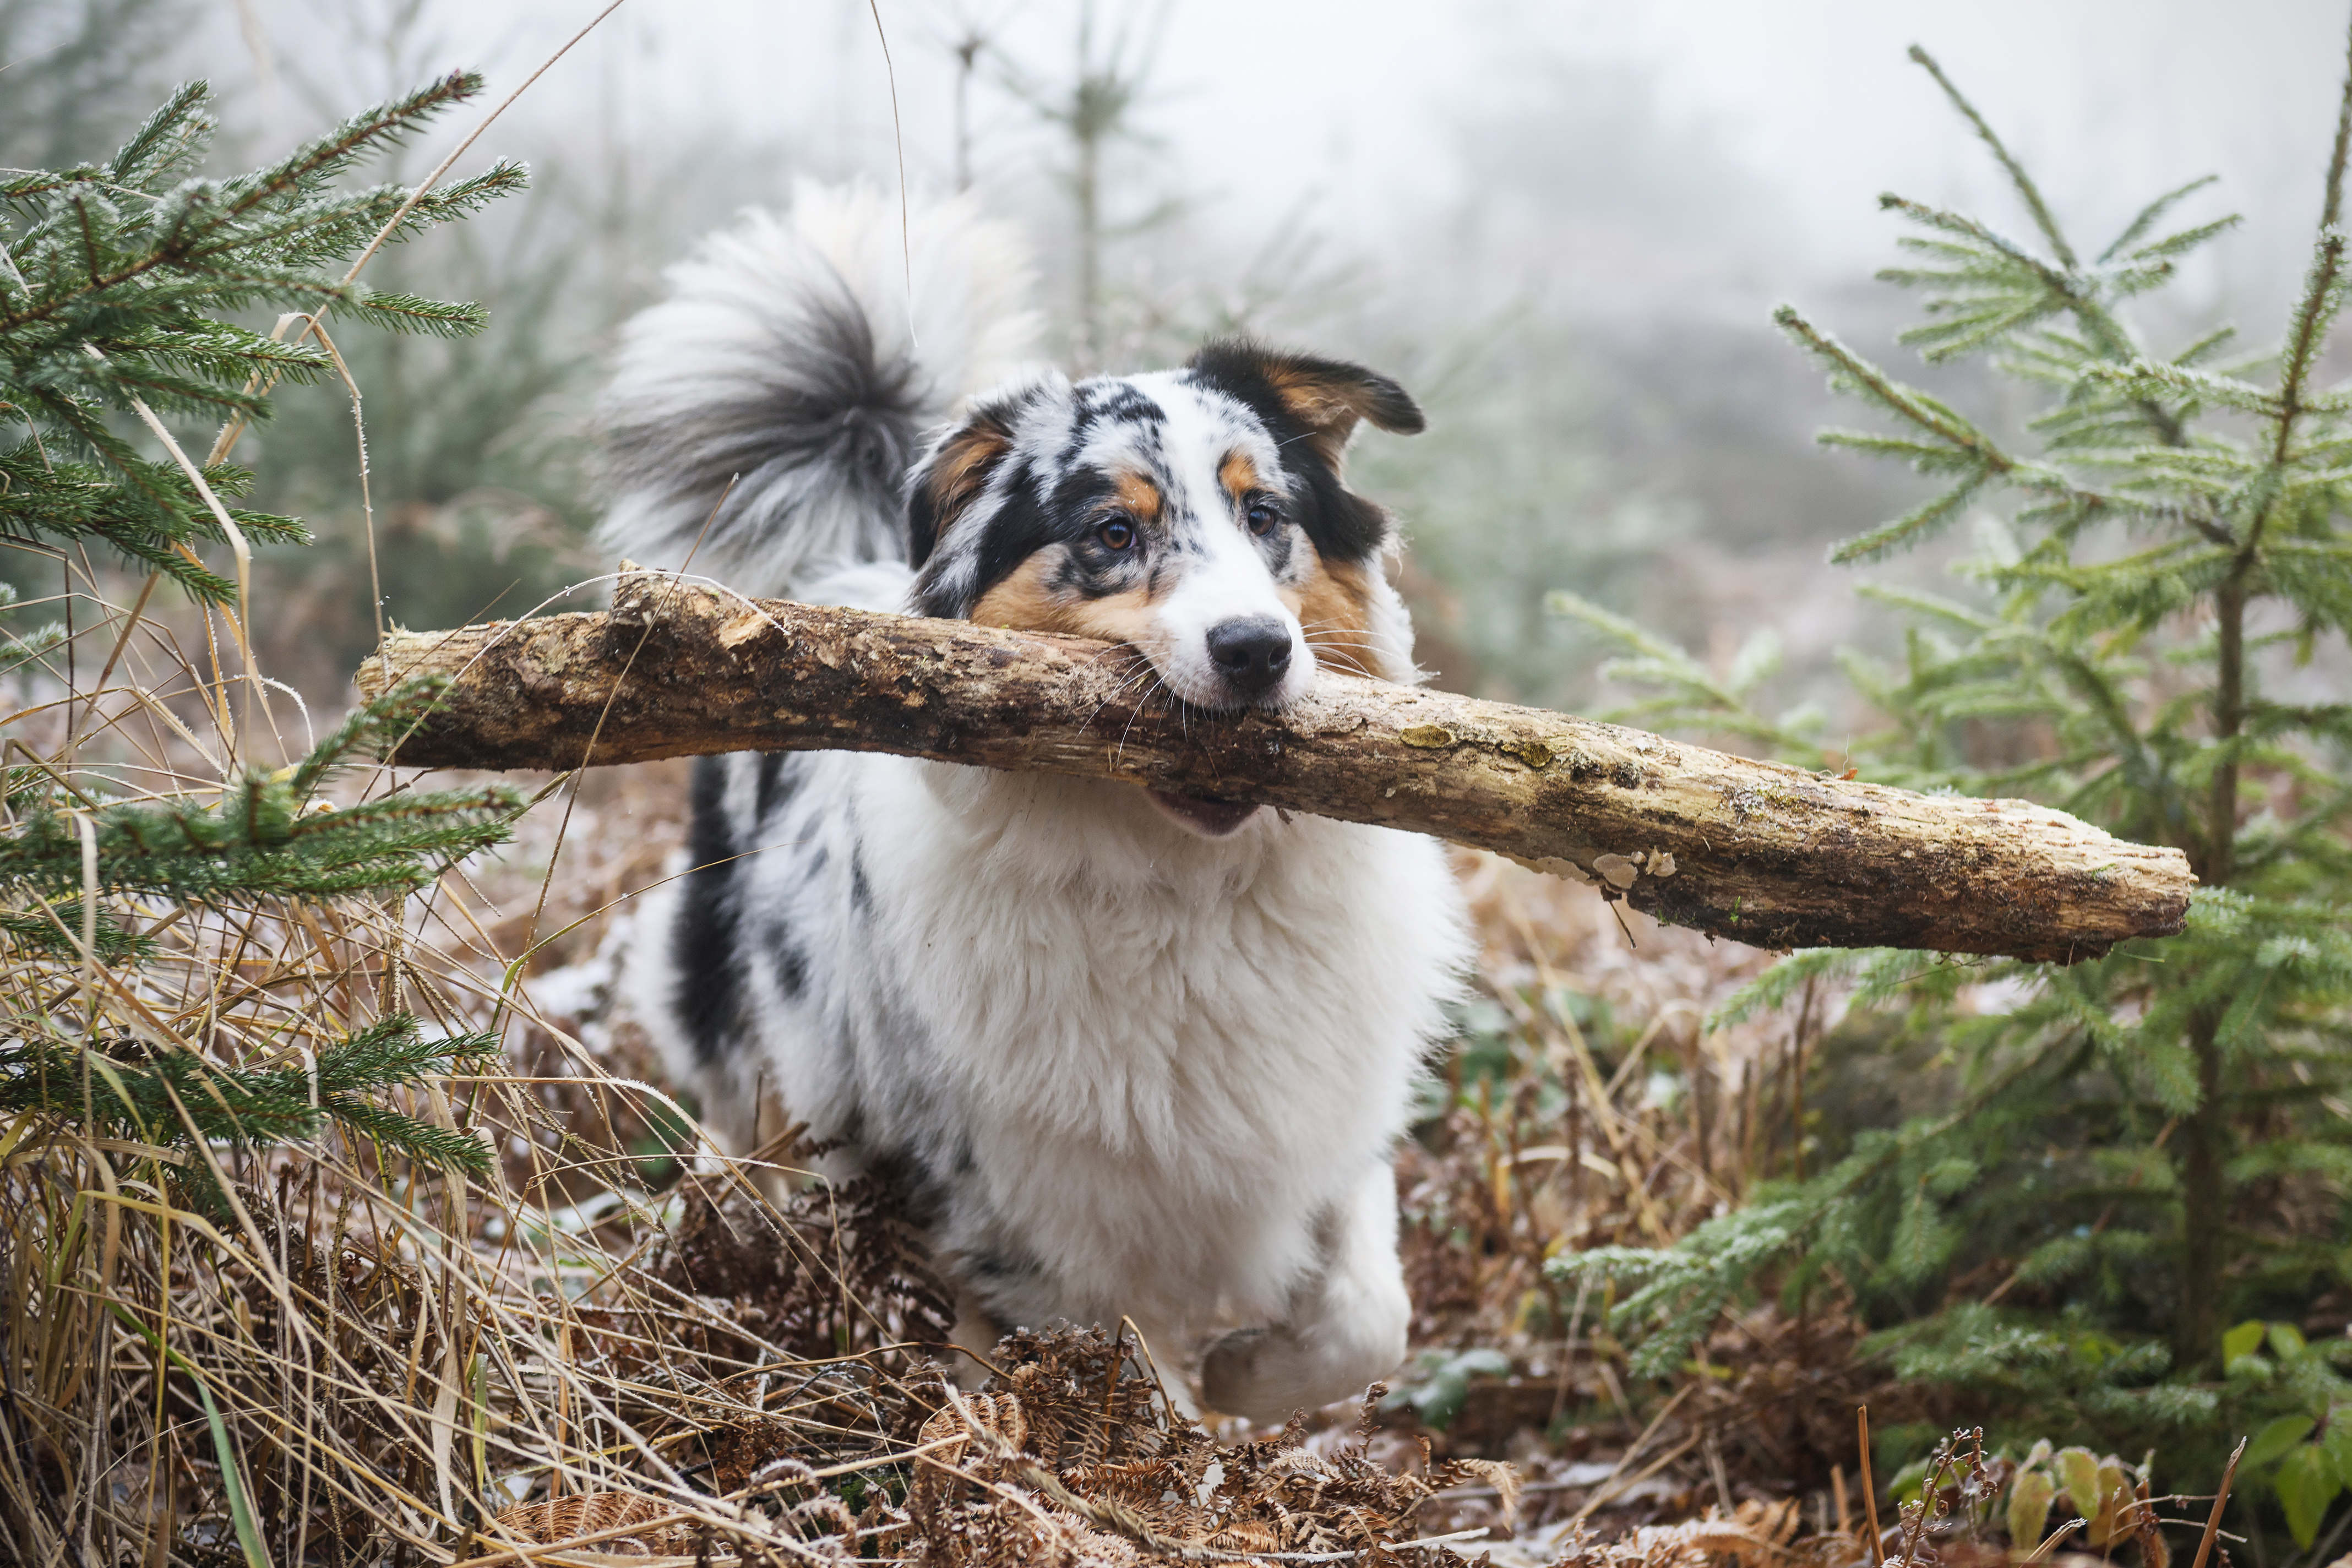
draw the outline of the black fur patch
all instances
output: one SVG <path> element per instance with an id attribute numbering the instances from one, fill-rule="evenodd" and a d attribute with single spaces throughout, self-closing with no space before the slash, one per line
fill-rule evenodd
<path id="1" fill-rule="evenodd" d="M 1033 1279 L 1042 1271 L 1041 1267 L 1034 1259 L 1015 1254 L 992 1251 L 979 1256 L 971 1261 L 970 1269 L 976 1284 L 994 1284 Z"/>
<path id="2" fill-rule="evenodd" d="M 793 940 L 789 930 L 780 921 L 772 924 L 769 935 L 770 945 L 776 969 L 779 986 L 789 999 L 798 999 L 805 991 L 808 981 L 808 958 Z"/>
<path id="3" fill-rule="evenodd" d="M 1045 387 L 1031 385 L 989 399 L 974 406 L 961 426 L 946 437 L 933 451 L 930 461 L 916 468 L 908 477 L 905 510 L 908 563 L 919 570 L 927 564 L 947 530 L 992 480 L 995 468 L 1009 452 L 1013 437 L 1026 415 L 1048 395 Z M 960 480 L 944 495 L 933 484 L 935 468 L 944 463 L 956 468 Z"/>
<path id="4" fill-rule="evenodd" d="M 765 826 L 776 807 L 789 801 L 801 785 L 803 770 L 801 759 L 793 753 L 768 752 L 761 754 L 756 780 L 755 812 L 758 820 Z"/>
<path id="5" fill-rule="evenodd" d="M 1156 432 L 1166 421 L 1166 413 L 1151 399 L 1125 381 L 1106 379 L 1081 382 L 1073 388 L 1075 414 L 1069 435 L 1057 459 L 1065 472 L 1075 472 L 1080 457 L 1101 426 L 1111 423 L 1132 424 Z M 1158 449 L 1158 439 L 1153 436 L 1140 443 L 1147 452 Z"/>
<path id="6" fill-rule="evenodd" d="M 738 852 L 724 805 L 729 769 L 724 757 L 698 758 L 692 775 L 688 855 L 692 869 L 684 879 L 677 920 L 670 932 L 677 988 L 673 1002 L 699 1061 L 715 1065 L 732 1052 L 740 1031 L 745 979 L 738 942 L 741 921 L 736 874 Z"/>
<path id="7" fill-rule="evenodd" d="M 940 608 L 932 608 L 927 585 L 919 585 L 917 604 L 926 614 L 967 616 L 980 597 L 1040 549 L 1065 537 L 1069 531 L 1056 515 L 1052 498 L 1044 492 L 1034 468 L 1024 459 L 1008 478 L 1006 497 L 987 521 L 974 557 L 976 564 L 966 589 L 951 602 L 942 595 Z"/>
<path id="8" fill-rule="evenodd" d="M 915 588 L 914 606 L 924 615 L 958 618 L 968 616 L 979 599 L 1045 546 L 1060 542 L 1073 549 L 1072 571 L 1065 586 L 1095 597 L 1130 586 L 1133 560 L 1108 557 L 1096 562 L 1088 554 L 1097 506 L 1116 489 L 1110 476 L 1090 468 L 1075 467 L 1076 455 L 1101 424 L 1114 420 L 1151 427 L 1164 422 L 1165 415 L 1151 400 L 1122 383 L 1082 383 L 1076 392 L 1079 412 L 1058 472 L 1043 472 L 1031 458 L 1017 458 L 999 483 L 1000 499 L 985 521 L 983 533 L 957 552 L 962 559 L 923 573 Z M 1157 443 L 1140 440 L 1138 453 L 1148 457 Z M 928 489 L 919 483 L 913 493 L 919 503 Z M 951 569 L 968 562 L 968 572 Z"/>

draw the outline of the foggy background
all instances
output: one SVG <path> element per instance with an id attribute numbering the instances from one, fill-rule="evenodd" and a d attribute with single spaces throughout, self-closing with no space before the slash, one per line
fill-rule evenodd
<path id="1" fill-rule="evenodd" d="M 2247 216 L 2140 324 L 2159 353 L 2219 317 L 2272 342 L 2305 263 L 2344 64 L 2340 4 L 2137 0 L 1581 4 L 882 0 L 893 82 L 866 0 L 628 0 L 478 142 L 458 172 L 509 155 L 532 164 L 531 193 L 379 260 L 373 282 L 488 302 L 492 326 L 466 344 L 341 336 L 365 395 L 389 616 L 415 627 L 516 612 L 605 567 L 582 543 L 594 504 L 584 417 L 614 325 L 658 290 L 660 268 L 747 205 L 784 205 L 795 179 L 859 177 L 931 191 L 969 184 L 1034 236 L 1060 357 L 1078 368 L 1129 369 L 1177 360 L 1205 332 L 1239 330 L 1375 363 L 1424 399 L 1429 434 L 1361 440 L 1355 472 L 1403 521 L 1423 658 L 1448 687 L 1561 706 L 1593 705 L 1592 649 L 1540 606 L 1560 586 L 1633 613 L 1722 664 L 1761 626 L 1786 644 L 1775 700 L 1839 702 L 1831 654 L 1872 629 L 1850 593 L 1858 576 L 1937 576 L 1936 552 L 1860 574 L 1824 567 L 1823 551 L 1915 500 L 1911 478 L 1814 447 L 1818 425 L 1856 421 L 1769 321 L 1784 300 L 1908 378 L 2002 426 L 2006 395 L 1969 368 L 1928 372 L 1892 341 L 1911 303 L 1870 274 L 1897 258 L 1881 190 L 1962 207 L 2018 236 L 2032 230 L 1990 160 L 1905 47 L 1925 44 L 2035 173 L 2081 249 L 2095 254 L 2150 197 L 2203 174 L 2223 176 L 2179 216 Z M 393 175 L 415 179 L 596 8 L 579 0 L 0 0 L 0 164 L 47 165 L 103 156 L 176 78 L 207 76 L 224 98 L 219 173 L 246 166 L 362 105 L 457 66 L 487 70 L 491 93 L 411 147 Z M 322 543 L 271 557 L 266 664 L 331 700 L 371 637 L 349 410 L 338 388 L 283 391 L 280 417 L 239 451 L 261 473 L 258 504 L 305 515 Z M 1125 104 L 1101 139 L 1097 293 L 1081 299 L 1071 97 L 1084 70 L 1113 82 Z"/>

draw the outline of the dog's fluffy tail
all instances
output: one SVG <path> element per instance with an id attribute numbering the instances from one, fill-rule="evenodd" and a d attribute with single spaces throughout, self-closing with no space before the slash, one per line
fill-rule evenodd
<path id="1" fill-rule="evenodd" d="M 803 183 L 787 218 L 755 211 L 670 270 L 671 297 L 638 314 L 625 329 L 615 373 L 599 408 L 610 500 L 599 538 L 610 552 L 652 566 L 688 568 L 754 595 L 787 595 L 824 571 L 862 562 L 903 561 L 908 553 L 898 489 L 929 428 L 947 418 L 960 399 L 1003 381 L 1030 352 L 1037 320 L 1024 306 L 1033 277 L 1023 247 L 1010 226 L 982 218 L 969 197 L 913 205 L 902 227 L 899 201 L 865 184 L 836 188 Z"/>

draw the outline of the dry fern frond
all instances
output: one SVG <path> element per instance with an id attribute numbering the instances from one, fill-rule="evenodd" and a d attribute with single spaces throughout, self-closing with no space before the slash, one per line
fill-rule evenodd
<path id="1" fill-rule="evenodd" d="M 478 1554 L 511 1542 L 551 1547 L 598 1535 L 596 1549 L 606 1552 L 625 1554 L 663 1554 L 691 1549 L 692 1531 L 683 1524 L 653 1524 L 676 1513 L 674 1505 L 644 1494 L 629 1492 L 597 1492 L 570 1495 L 543 1501 L 516 1505 L 498 1513 L 478 1539 Z M 616 1534 L 606 1534 L 635 1524 L 645 1528 Z"/>

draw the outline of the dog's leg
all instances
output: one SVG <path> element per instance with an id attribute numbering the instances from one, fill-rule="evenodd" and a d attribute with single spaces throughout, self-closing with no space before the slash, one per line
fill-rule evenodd
<path id="1" fill-rule="evenodd" d="M 767 1147 L 791 1125 L 782 1106 L 761 1085 L 749 1094 L 722 1091 L 705 1095 L 710 1102 L 703 1113 L 702 1126 L 719 1155 L 738 1161 L 766 1152 L 768 1157 L 760 1167 L 744 1172 L 751 1185 L 771 1205 L 781 1208 L 796 1184 L 782 1171 L 775 1168 L 775 1151 Z"/>
<path id="2" fill-rule="evenodd" d="M 1392 1372 L 1404 1357 L 1411 1310 L 1397 1253 L 1396 1199 L 1392 1172 L 1384 1162 L 1369 1169 L 1347 1199 L 1326 1215 L 1318 1232 L 1318 1268 L 1294 1294 L 1287 1320 L 1261 1331 L 1229 1338 L 1210 1352 L 1201 1374 L 1208 1406 L 1270 1425 L 1285 1420 L 1294 1410 L 1309 1409 L 1359 1393 L 1370 1383 Z"/>
<path id="3" fill-rule="evenodd" d="M 994 1348 L 1004 1330 L 968 1284 L 957 1286 L 956 1318 L 949 1337 L 950 1343 L 970 1353 L 951 1357 L 951 1373 L 957 1386 L 967 1391 L 978 1390 L 990 1377 Z"/>

